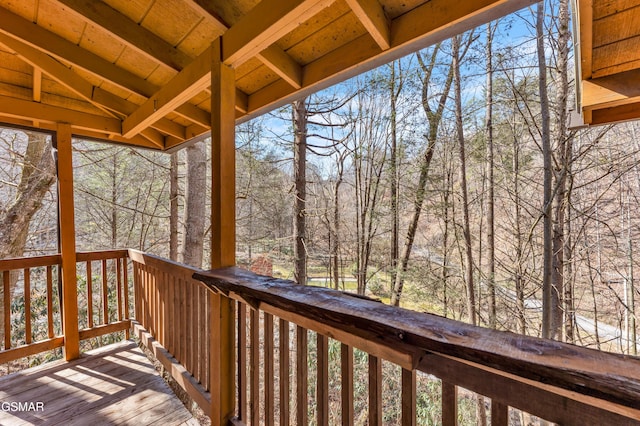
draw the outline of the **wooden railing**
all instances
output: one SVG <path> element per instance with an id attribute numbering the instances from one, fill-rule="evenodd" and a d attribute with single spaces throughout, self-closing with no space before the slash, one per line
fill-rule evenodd
<path id="1" fill-rule="evenodd" d="M 153 352 L 155 356 L 176 381 L 206 413 L 210 413 L 211 403 L 209 390 L 210 384 L 210 313 L 211 299 L 216 296 L 199 281 L 192 278 L 193 274 L 200 270 L 155 256 L 130 249 L 129 256 L 133 263 L 135 296 L 135 320 L 133 324 L 134 333 L 147 348 Z"/>
<path id="2" fill-rule="evenodd" d="M 482 396 L 481 411 L 491 402 L 487 414 L 493 426 L 509 424 L 510 407 L 558 424 L 602 425 L 640 424 L 640 359 L 601 352 L 552 341 L 480 328 L 436 316 L 397 308 L 328 289 L 300 286 L 287 281 L 259 276 L 235 267 L 195 274 L 210 288 L 237 302 L 237 375 L 238 403 L 236 424 L 264 425 L 281 424 L 337 424 L 350 425 L 368 420 L 370 426 L 388 422 L 409 425 L 422 424 L 417 413 L 438 404 L 433 424 L 456 425 L 461 414 L 460 404 L 475 393 Z M 430 401 L 425 401 L 425 381 L 437 382 L 436 392 L 429 393 Z M 386 380 L 397 383 L 395 390 Z"/>
<path id="3" fill-rule="evenodd" d="M 556 342 L 475 327 L 432 315 L 404 310 L 332 290 L 296 285 L 288 281 L 259 276 L 235 267 L 205 272 L 134 250 L 92 253 L 78 253 L 79 305 L 86 304 L 86 313 L 81 309 L 80 334 L 83 339 L 132 328 L 142 343 L 148 347 L 172 376 L 210 416 L 215 409 L 211 396 L 230 388 L 237 390 L 234 424 L 367 424 L 400 423 L 406 426 L 425 423 L 425 409 L 434 424 L 454 425 L 470 410 L 485 411 L 492 425 L 507 425 L 514 409 L 559 424 L 640 424 L 640 358 L 610 354 Z M 5 311 L 5 333 L 0 363 L 63 346 L 57 289 L 60 259 L 58 255 L 37 258 L 0 260 L 4 293 L 16 279 L 23 291 L 2 300 Z M 225 323 L 224 314 L 236 324 L 235 346 L 220 348 L 211 345 L 223 332 L 213 325 Z M 212 369 L 222 355 L 235 359 L 236 374 L 217 374 Z M 233 301 L 235 315 L 213 311 L 222 300 Z M 12 307 L 20 296 L 24 298 L 23 319 Z M 229 377 L 230 383 L 215 383 L 215 377 Z M 33 315 L 36 305 L 43 316 Z"/>
<path id="4" fill-rule="evenodd" d="M 2 303 L 4 315 L 2 332 L 4 336 L 0 353 L 0 364 L 63 347 L 64 337 L 61 327 L 61 310 L 59 294 L 59 284 L 61 257 L 57 255 L 0 260 L 0 273 L 3 282 Z M 127 250 L 111 251 L 77 253 L 77 265 L 78 282 L 84 282 L 84 290 L 79 293 L 79 305 L 86 309 L 86 316 L 80 319 L 80 341 L 120 331 L 127 333 L 130 327 L 130 319 Z M 93 265 L 100 265 L 98 269 Z"/>

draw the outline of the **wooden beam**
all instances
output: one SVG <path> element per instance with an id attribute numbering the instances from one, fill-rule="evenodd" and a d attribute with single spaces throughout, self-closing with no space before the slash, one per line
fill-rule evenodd
<path id="1" fill-rule="evenodd" d="M 288 54 L 275 46 L 272 46 L 257 54 L 257 58 L 261 60 L 265 65 L 273 71 L 285 81 L 293 87 L 297 89 L 301 88 L 303 71 L 301 66 Z"/>
<path id="2" fill-rule="evenodd" d="M 224 62 L 229 65 L 237 67 L 251 58 L 257 55 L 294 29 L 300 24 L 311 18 L 324 8 L 329 6 L 335 0 L 262 0 L 251 11 L 246 14 L 222 36 L 223 46 Z"/>
<path id="3" fill-rule="evenodd" d="M 391 47 L 390 36 L 390 22 L 378 0 L 345 0 L 349 6 L 368 32 L 377 43 L 381 50 L 386 50 Z"/>
<path id="4" fill-rule="evenodd" d="M 157 121 L 165 115 L 195 96 L 209 86 L 211 75 L 211 67 L 212 49 L 208 48 L 197 58 L 179 73 L 168 83 L 123 121 L 123 136 L 131 137 Z"/>
<path id="5" fill-rule="evenodd" d="M 593 125 L 599 125 L 640 119 L 640 102 L 635 102 L 633 103 L 598 109 L 585 108 L 583 111 L 584 120 L 586 124 Z"/>
<path id="6" fill-rule="evenodd" d="M 302 67 L 296 62 L 284 51 L 275 45 L 271 45 L 257 55 L 257 58 L 273 71 L 290 84 L 296 88 L 300 88 L 302 76 Z M 211 23 L 216 26 L 216 29 L 223 35 L 229 28 L 225 22 L 216 12 L 209 2 L 202 0 L 191 0 L 191 4 Z"/>
<path id="7" fill-rule="evenodd" d="M 579 52 L 580 68 L 583 80 L 590 79 L 592 75 L 593 55 L 593 0 L 578 0 L 579 48 Z"/>
<path id="8" fill-rule="evenodd" d="M 212 145 L 211 210 L 211 257 L 210 262 L 212 267 L 230 266 L 235 264 L 235 112 L 235 74 L 233 69 L 222 62 L 222 44 L 219 37 L 212 45 L 210 50 L 211 102 Z M 226 425 L 235 413 L 235 316 L 234 311 L 235 301 L 218 294 L 211 296 L 211 312 L 216 313 L 211 316 L 211 369 L 210 384 L 212 410 L 210 417 L 214 426 Z"/>
<path id="9" fill-rule="evenodd" d="M 640 101 L 640 70 L 634 70 L 605 77 L 591 79 L 582 81 L 582 99 L 581 104 L 583 108 L 600 108 L 617 106 Z"/>
<path id="10" fill-rule="evenodd" d="M 48 55 L 4 34 L 0 33 L 0 42 L 16 52 L 21 58 L 31 65 L 43 71 L 53 79 L 71 90 L 79 96 L 116 118 L 134 111 L 138 106 L 98 87 L 94 86 L 61 63 Z M 183 126 L 166 119 L 162 119 L 153 124 L 155 128 L 178 138 L 185 139 L 185 130 Z M 144 136 L 154 143 L 160 148 L 164 147 L 163 136 L 157 133 L 147 131 Z"/>
<path id="11" fill-rule="evenodd" d="M 391 24 L 391 48 L 381 52 L 379 46 L 368 34 L 364 35 L 325 55 L 304 67 L 302 89 L 295 89 L 283 81 L 277 81 L 254 93 L 249 96 L 247 114 L 240 118 L 240 122 L 253 118 L 292 101 L 404 56 L 417 50 L 436 43 L 532 4 L 537 0 L 482 0 L 461 2 L 452 8 L 450 0 L 432 0 L 393 20 Z"/>
<path id="12" fill-rule="evenodd" d="M 74 13 L 80 18 L 92 24 L 105 30 L 125 44 L 153 60 L 158 62 L 167 67 L 178 71 L 187 66 L 191 61 L 190 57 L 153 33 L 111 7 L 107 3 L 88 0 L 55 0 Z"/>
<path id="13" fill-rule="evenodd" d="M 72 133 L 70 124 L 59 124 L 56 135 L 59 215 L 61 257 L 62 269 L 62 299 L 63 313 L 62 317 L 64 338 L 64 356 L 67 361 L 80 357 L 79 344 L 78 312 L 76 269 L 76 252 L 73 169 L 72 152 Z"/>

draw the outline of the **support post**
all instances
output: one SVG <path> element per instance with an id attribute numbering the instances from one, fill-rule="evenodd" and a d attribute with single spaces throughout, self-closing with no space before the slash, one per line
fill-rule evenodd
<path id="1" fill-rule="evenodd" d="M 211 226 L 212 231 L 211 244 L 211 269 L 235 265 L 235 75 L 234 70 L 222 62 L 221 39 L 214 40 L 212 51 L 211 94 L 211 105 L 212 181 L 211 193 L 212 197 Z M 235 355 L 234 334 L 235 306 L 233 301 L 221 294 L 211 296 L 211 337 L 210 342 L 211 358 L 211 419 L 214 426 L 227 425 L 235 413 Z"/>
<path id="2" fill-rule="evenodd" d="M 62 263 L 62 299 L 61 304 L 63 308 L 64 356 L 67 361 L 79 358 L 79 338 L 76 269 L 76 252 L 75 229 L 73 172 L 72 155 L 72 139 L 71 126 L 67 124 L 58 124 L 56 137 L 57 149 L 58 201 L 59 205 L 60 237 L 60 244 Z"/>

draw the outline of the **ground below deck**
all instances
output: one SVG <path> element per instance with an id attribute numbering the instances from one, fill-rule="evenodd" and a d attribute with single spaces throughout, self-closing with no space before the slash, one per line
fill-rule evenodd
<path id="1" fill-rule="evenodd" d="M 137 425 L 160 424 L 164 426 L 179 425 L 198 425 L 198 423 L 178 399 L 135 343 L 129 340 L 87 353 L 78 360 L 71 362 L 55 362 L 32 368 L 0 378 L 0 425 L 92 425 Z M 16 405 L 10 402 L 33 403 L 30 411 L 15 411 Z"/>

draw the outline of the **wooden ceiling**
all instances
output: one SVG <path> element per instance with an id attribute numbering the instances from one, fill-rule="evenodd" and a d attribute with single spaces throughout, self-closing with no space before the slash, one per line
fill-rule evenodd
<path id="1" fill-rule="evenodd" d="M 235 70 L 237 122 L 247 120 L 293 100 L 534 3 L 535 0 L 144 0 L 0 0 L 0 122 L 44 129 L 55 129 L 56 123 L 70 123 L 75 136 L 100 139 L 161 150 L 171 149 L 210 130 L 210 88 L 212 43 L 220 37 L 224 63 Z M 593 77 L 601 77 L 612 66 L 599 66 L 592 71 Z M 594 45 L 608 42 L 595 36 L 602 32 L 594 31 Z M 597 17 L 608 12 L 598 8 Z"/>
<path id="2" fill-rule="evenodd" d="M 581 83 L 580 92 L 581 110 L 585 124 L 594 125 L 636 119 L 640 118 L 640 0 L 578 0 L 577 15 L 578 21 L 579 69 Z"/>

